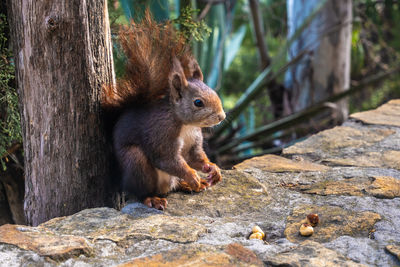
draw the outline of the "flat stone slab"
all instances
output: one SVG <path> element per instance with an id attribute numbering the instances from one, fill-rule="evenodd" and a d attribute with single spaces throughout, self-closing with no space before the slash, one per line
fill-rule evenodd
<path id="1" fill-rule="evenodd" d="M 267 266 L 282 266 L 295 267 L 299 266 L 318 267 L 324 266 L 329 267 L 343 266 L 350 267 L 356 267 L 367 266 L 362 264 L 357 263 L 347 258 L 333 250 L 326 248 L 320 244 L 316 242 L 310 241 L 304 241 L 301 245 L 288 250 L 270 257 L 267 256 L 264 261 Z"/>
<path id="2" fill-rule="evenodd" d="M 237 216 L 242 214 L 246 214 L 263 210 L 271 200 L 264 186 L 256 179 L 241 172 L 233 171 L 222 171 L 223 180 L 215 186 L 213 186 L 203 192 L 197 194 L 177 193 L 171 194 L 168 198 L 168 207 L 165 214 L 177 216 L 182 216 L 187 215 L 199 217 L 210 217 Z"/>
<path id="3" fill-rule="evenodd" d="M 213 247 L 215 246 L 199 245 L 192 245 L 183 247 L 178 249 L 174 249 L 166 252 L 147 257 L 135 259 L 117 266 L 119 267 L 133 267 L 162 266 L 166 267 L 185 266 L 201 267 L 224 266 L 264 266 L 263 262 L 257 257 L 255 253 L 245 248 L 239 244 L 233 243 L 223 248 Z"/>
<path id="4" fill-rule="evenodd" d="M 38 230 L 50 230 L 69 235 L 84 236 L 90 240 L 94 241 L 99 240 L 109 240 L 118 243 L 134 240 L 155 239 L 161 239 L 179 243 L 187 243 L 196 241 L 201 233 L 205 233 L 206 229 L 203 225 L 204 221 L 193 218 L 182 218 L 169 216 L 162 214 L 151 215 L 143 218 L 135 219 L 128 215 L 109 208 L 98 208 L 84 210 L 68 217 L 63 217 L 54 219 L 39 225 Z"/>
<path id="5" fill-rule="evenodd" d="M 400 266 L 400 133 L 398 108 L 400 101 L 391 101 L 383 107 L 369 113 L 354 114 L 354 118 L 361 121 L 349 120 L 343 125 L 317 134 L 284 150 L 283 156 L 267 155 L 250 159 L 235 166 L 233 170 L 223 170 L 221 182 L 202 192 L 190 194 L 178 192 L 167 195 L 168 205 L 164 212 L 149 208 L 138 202 L 129 203 L 120 211 L 109 208 L 88 209 L 66 217 L 55 218 L 36 227 L 13 225 L 0 225 L 0 266 L 181 266 L 371 266 Z M 309 213 L 317 213 L 320 217 L 320 223 L 314 227 L 314 234 L 309 237 L 299 236 L 299 229 Z M 259 226 L 265 234 L 264 240 L 249 239 L 253 226 Z"/>
<path id="6" fill-rule="evenodd" d="M 387 245 L 386 248 L 386 250 L 390 253 L 394 255 L 400 260 L 400 245 Z"/>
<path id="7" fill-rule="evenodd" d="M 367 211 L 365 212 L 356 212 L 349 210 L 345 210 L 339 207 L 331 206 L 326 206 L 306 205 L 304 206 L 296 207 L 287 219 L 287 224 L 284 233 L 288 240 L 292 242 L 302 242 L 306 240 L 309 240 L 321 242 L 328 242 L 342 236 L 347 235 L 357 237 L 368 237 L 368 236 L 374 228 L 375 223 L 381 219 L 380 215 L 376 213 Z M 306 217 L 309 213 L 315 213 L 319 215 L 320 221 L 317 226 L 314 227 L 314 234 L 308 237 L 300 236 L 299 231 L 301 224 L 307 222 Z"/>
<path id="8" fill-rule="evenodd" d="M 358 155 L 352 157 L 348 157 L 338 158 L 340 157 L 332 158 L 327 158 L 322 160 L 322 162 L 331 166 L 347 166 L 370 167 L 376 167 L 391 168 L 395 169 L 400 170 L 400 151 L 396 151 L 388 150 L 389 151 L 377 152 L 369 152 Z"/>
<path id="9" fill-rule="evenodd" d="M 386 125 L 391 126 L 395 126 L 400 127 L 400 99 L 396 100 L 392 100 L 374 110 L 356 113 L 351 115 L 350 118 L 356 119 L 368 124 Z"/>
<path id="10" fill-rule="evenodd" d="M 361 129 L 345 126 L 337 126 L 335 128 L 323 131 L 314 135 L 302 142 L 297 143 L 294 145 L 283 150 L 283 154 L 298 154 L 323 153 L 334 154 L 345 148 L 349 147 L 353 149 L 370 146 L 383 140 L 387 137 L 395 133 L 395 131 L 391 129 L 367 128 L 359 128 Z"/>
<path id="11" fill-rule="evenodd" d="M 54 260 L 63 260 L 84 254 L 86 255 L 90 255 L 92 250 L 85 238 L 81 237 L 66 235 L 61 235 L 51 231 L 38 231 L 36 228 L 18 225 L 13 225 L 7 224 L 0 227 L 0 243 L 12 244 L 22 249 L 33 251 L 44 257 L 48 257 Z"/>
<path id="12" fill-rule="evenodd" d="M 321 172 L 329 170 L 329 167 L 323 165 L 310 162 L 305 160 L 299 161 L 292 160 L 282 157 L 275 155 L 270 154 L 262 156 L 243 161 L 243 162 L 234 166 L 234 168 L 239 170 L 243 170 L 251 168 L 255 168 L 259 169 L 263 171 L 276 172 L 304 172 L 321 171 Z"/>
<path id="13" fill-rule="evenodd" d="M 331 195 L 340 195 L 361 196 L 366 195 L 373 196 L 379 198 L 385 198 L 392 199 L 390 198 L 400 197 L 400 180 L 393 177 L 387 176 L 379 176 L 375 177 L 349 178 L 351 179 L 325 181 L 307 185 L 292 185 L 290 188 L 294 190 L 297 190 L 303 193 L 311 194 L 324 195 L 322 196 Z"/>

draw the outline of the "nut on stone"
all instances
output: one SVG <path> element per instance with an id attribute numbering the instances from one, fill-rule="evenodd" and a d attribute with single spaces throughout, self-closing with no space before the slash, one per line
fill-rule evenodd
<path id="1" fill-rule="evenodd" d="M 262 233 L 258 232 L 254 233 L 252 233 L 249 238 L 250 239 L 256 239 L 263 240 L 263 236 Z"/>
<path id="2" fill-rule="evenodd" d="M 256 227 L 255 225 L 252 229 L 253 234 L 256 233 L 260 233 L 262 234 L 262 238 L 266 237 L 265 236 L 265 233 L 262 231 L 260 227 L 256 225 Z"/>
<path id="3" fill-rule="evenodd" d="M 310 213 L 312 214 L 308 214 L 307 216 L 307 219 L 308 223 L 312 226 L 316 226 L 319 222 L 319 218 L 318 214 Z"/>
<path id="4" fill-rule="evenodd" d="M 310 224 L 304 223 L 300 226 L 300 230 L 299 230 L 301 235 L 304 236 L 310 236 L 314 233 L 314 229 L 313 228 Z"/>

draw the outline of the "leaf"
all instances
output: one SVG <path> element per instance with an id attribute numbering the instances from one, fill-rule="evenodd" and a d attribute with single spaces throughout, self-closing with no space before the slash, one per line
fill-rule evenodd
<path id="1" fill-rule="evenodd" d="M 153 16 L 156 21 L 161 22 L 169 19 L 168 0 L 151 0 L 147 1 L 139 0 L 119 0 L 125 15 L 128 21 L 132 19 L 136 21 L 140 21 L 143 16 L 146 9 L 149 7 Z"/>
<path id="2" fill-rule="evenodd" d="M 225 52 L 224 68 L 222 69 L 226 70 L 228 69 L 231 63 L 239 50 L 246 33 L 247 28 L 244 24 L 240 26 L 240 27 L 232 36 L 227 42 L 225 45 L 224 54 Z"/>
<path id="3" fill-rule="evenodd" d="M 224 5 L 220 4 L 212 7 L 213 17 L 216 22 L 217 27 L 213 28 L 218 34 L 217 38 L 214 39 L 215 42 L 213 43 L 212 48 L 214 55 L 209 54 L 210 59 L 211 63 L 209 71 L 207 74 L 207 83 L 211 88 L 215 88 L 220 78 L 223 67 L 224 48 L 224 44 L 228 35 L 230 32 L 232 27 L 233 13 L 233 9 L 231 9 L 230 14 L 226 13 Z"/>
<path id="4" fill-rule="evenodd" d="M 124 12 L 125 16 L 129 22 L 133 17 L 133 13 L 134 9 L 133 1 L 131 0 L 120 0 L 121 5 Z"/>

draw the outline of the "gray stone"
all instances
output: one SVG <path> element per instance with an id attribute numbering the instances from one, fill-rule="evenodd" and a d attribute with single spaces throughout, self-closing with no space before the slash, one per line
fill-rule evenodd
<path id="1" fill-rule="evenodd" d="M 127 205 L 122 208 L 121 211 L 122 213 L 127 214 L 133 217 L 134 218 L 141 218 L 146 217 L 157 214 L 163 214 L 163 212 L 159 210 L 152 208 L 150 208 L 143 204 L 139 202 L 133 202 L 131 203 L 127 203 Z"/>
<path id="2" fill-rule="evenodd" d="M 34 252 L 21 249 L 13 245 L 5 244 L 0 244 L 0 266 L 14 267 L 25 266 L 46 267 L 54 265 L 50 262 L 49 262 L 43 257 Z"/>
<path id="3" fill-rule="evenodd" d="M 350 117 L 355 119 L 360 120 L 368 124 L 389 125 L 400 127 L 400 100 L 392 100 L 374 110 L 352 114 Z"/>
<path id="4" fill-rule="evenodd" d="M 310 241 L 305 241 L 304 243 L 289 250 L 273 255 L 265 255 L 264 262 L 269 266 L 288 266 L 292 267 L 303 266 L 318 267 L 322 266 L 331 267 L 341 266 L 354 267 L 358 266 L 360 267 L 365 265 L 354 262 L 335 251 L 327 248 L 318 243 Z"/>
<path id="5" fill-rule="evenodd" d="M 390 107 L 353 117 L 370 124 L 351 121 L 346 122 L 343 126 L 322 132 L 285 150 L 283 156 L 269 155 L 248 160 L 236 166 L 234 170 L 222 171 L 223 181 L 201 193 L 188 194 L 179 192 L 171 193 L 168 197 L 168 206 L 165 212 L 150 209 L 138 202 L 129 203 L 120 211 L 108 208 L 88 209 L 67 217 L 56 218 L 36 227 L 4 225 L 0 227 L 0 266 L 137 266 L 165 264 L 165 266 L 201 266 L 206 263 L 213 266 L 262 266 L 391 266 L 400 266 L 398 255 L 400 240 L 400 129 L 397 125 L 397 118 L 391 121 L 397 114 L 389 114 L 390 110 L 398 110 L 392 102 Z M 321 220 L 310 237 L 303 237 L 298 234 L 299 226 L 310 212 L 318 212 Z M 264 240 L 248 239 L 254 225 L 260 226 L 266 236 Z M 376 124 L 367 117 L 378 112 L 382 122 Z"/>

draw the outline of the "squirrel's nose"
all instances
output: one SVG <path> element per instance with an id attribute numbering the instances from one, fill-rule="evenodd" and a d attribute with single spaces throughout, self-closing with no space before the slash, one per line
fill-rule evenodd
<path id="1" fill-rule="evenodd" d="M 218 114 L 218 117 L 219 121 L 223 121 L 226 117 L 226 114 L 223 112 L 222 112 Z"/>

